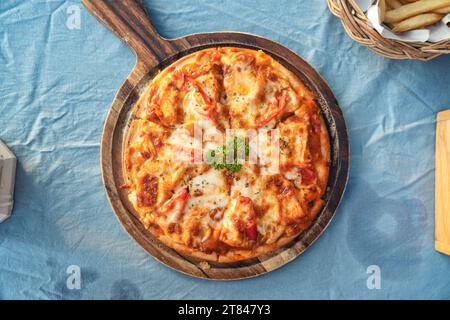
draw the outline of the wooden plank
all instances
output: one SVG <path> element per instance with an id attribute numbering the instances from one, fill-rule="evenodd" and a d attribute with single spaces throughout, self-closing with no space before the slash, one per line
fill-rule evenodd
<path id="1" fill-rule="evenodd" d="M 440 252 L 450 255 L 450 109 L 442 112 L 438 113 L 437 117 L 436 136 L 436 160 L 435 183 L 435 249 Z"/>
<path id="2" fill-rule="evenodd" d="M 450 120 L 450 110 L 444 110 L 446 111 L 442 111 L 437 114 L 437 121 L 440 122 L 438 121 L 443 121 Z"/>

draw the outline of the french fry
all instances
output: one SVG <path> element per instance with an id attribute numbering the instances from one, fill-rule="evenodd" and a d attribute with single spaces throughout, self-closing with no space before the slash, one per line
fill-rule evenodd
<path id="1" fill-rule="evenodd" d="M 426 13 L 424 14 L 418 15 L 395 24 L 392 30 L 394 32 L 403 32 L 422 28 L 435 23 L 441 20 L 443 16 L 444 15 L 432 13 Z"/>
<path id="2" fill-rule="evenodd" d="M 385 17 L 386 9 L 386 1 L 384 0 L 379 0 L 379 17 L 380 23 L 383 23 Z"/>
<path id="3" fill-rule="evenodd" d="M 439 9 L 450 6 L 450 0 L 421 0 L 404 5 L 396 9 L 386 12 L 384 21 L 387 23 L 396 23 L 401 21 L 421 14 Z"/>
<path id="4" fill-rule="evenodd" d="M 386 0 L 387 7 L 392 7 L 390 8 L 395 9 L 403 5 L 404 4 L 406 4 L 418 1 L 419 0 Z M 450 13 L 450 6 L 449 6 L 442 8 L 431 11 L 434 13 L 446 14 Z"/>
<path id="5" fill-rule="evenodd" d="M 434 10 L 433 12 L 435 13 L 446 14 L 450 13 L 450 6 L 446 7 Z"/>
<path id="6" fill-rule="evenodd" d="M 398 0 L 386 0 L 387 5 L 391 8 L 394 9 L 396 9 L 402 6 L 402 3 Z"/>

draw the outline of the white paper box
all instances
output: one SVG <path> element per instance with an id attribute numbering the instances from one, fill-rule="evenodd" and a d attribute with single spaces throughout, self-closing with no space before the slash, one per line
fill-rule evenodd
<path id="1" fill-rule="evenodd" d="M 16 169 L 16 163 L 17 161 L 14 155 L 0 139 L 0 223 L 10 216 L 13 208 L 13 199 L 15 179 Z"/>

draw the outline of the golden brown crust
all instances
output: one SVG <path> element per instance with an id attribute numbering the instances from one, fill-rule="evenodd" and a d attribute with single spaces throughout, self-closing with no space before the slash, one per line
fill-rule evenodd
<path id="1" fill-rule="evenodd" d="M 309 226 L 323 206 L 322 196 L 325 192 L 329 171 L 330 151 L 328 131 L 312 92 L 291 72 L 263 52 L 240 48 L 227 47 L 202 50 L 182 58 L 158 74 L 142 94 L 134 109 L 135 120 L 131 121 L 125 142 L 124 170 L 127 175 L 127 186 L 130 200 L 147 229 L 164 244 L 182 254 L 203 260 L 230 263 L 264 255 L 290 242 Z M 287 135 L 280 138 L 280 145 L 285 140 L 292 144 L 298 134 L 303 136 L 294 156 L 292 145 L 285 146 L 285 155 L 280 158 L 280 173 L 266 177 L 260 176 L 260 167 L 245 167 L 238 173 L 214 170 L 207 164 L 194 164 L 179 163 L 174 159 L 181 154 L 178 148 L 188 146 L 187 157 L 194 157 L 195 148 L 190 149 L 188 140 L 193 133 L 193 125 L 200 121 L 205 128 L 215 127 L 224 132 L 227 127 L 249 129 L 262 128 L 271 129 L 285 123 L 291 124 L 283 133 Z M 183 129 L 186 136 L 173 135 L 177 129 Z M 304 131 L 292 132 L 296 127 Z M 211 184 L 205 187 L 198 184 Z"/>

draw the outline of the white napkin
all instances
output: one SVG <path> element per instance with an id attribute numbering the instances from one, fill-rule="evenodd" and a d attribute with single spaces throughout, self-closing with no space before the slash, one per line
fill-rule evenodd
<path id="1" fill-rule="evenodd" d="M 15 179 L 16 169 L 16 163 L 17 161 L 14 155 L 0 139 L 0 223 L 10 216 L 13 208 L 13 200 Z"/>
<path id="2" fill-rule="evenodd" d="M 374 28 L 384 37 L 390 39 L 406 41 L 423 41 L 438 42 L 442 40 L 450 38 L 450 29 L 449 25 L 450 21 L 450 14 L 446 15 L 438 24 L 427 27 L 427 28 L 400 33 L 394 33 L 386 26 L 380 23 L 378 11 L 379 0 L 356 0 L 356 2 L 368 18 Z"/>

